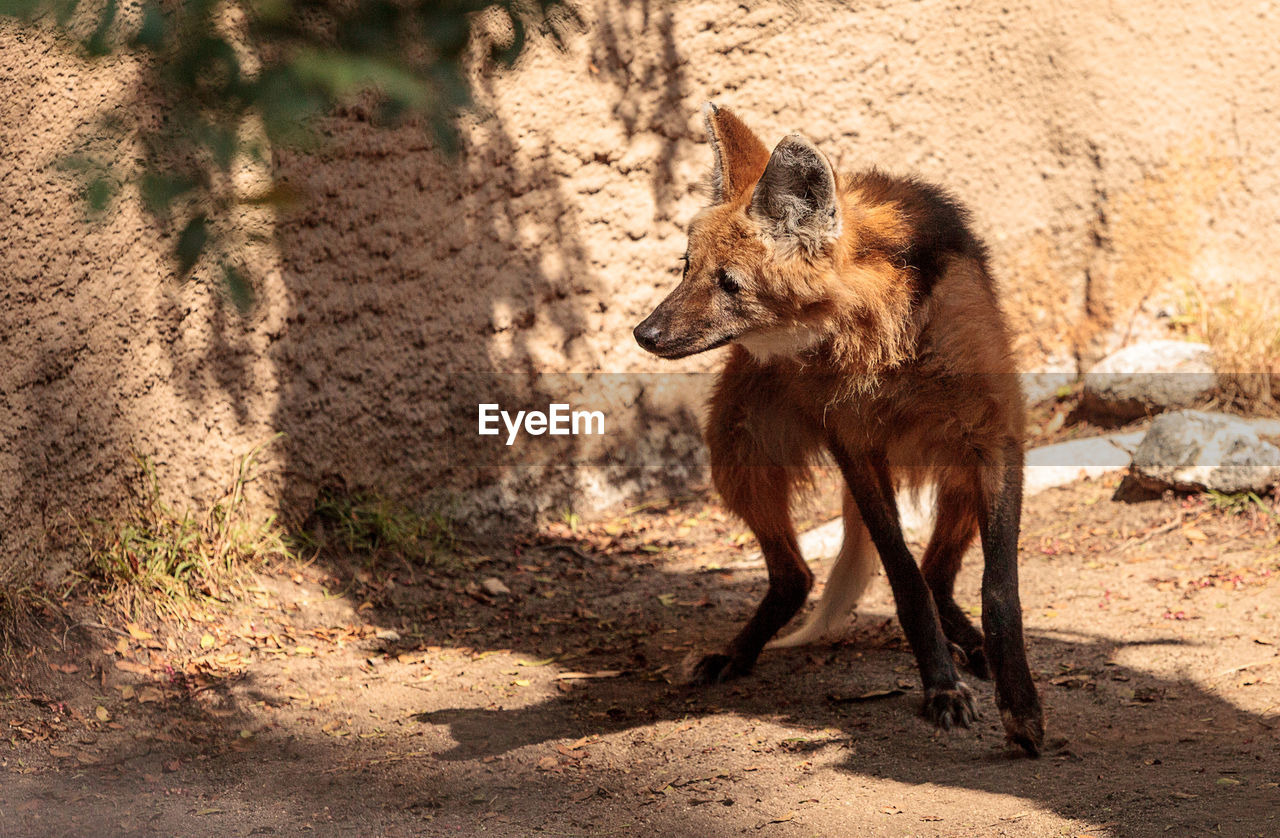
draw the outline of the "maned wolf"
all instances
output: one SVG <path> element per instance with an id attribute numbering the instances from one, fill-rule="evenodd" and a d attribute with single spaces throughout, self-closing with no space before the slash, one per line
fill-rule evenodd
<path id="1" fill-rule="evenodd" d="M 996 680 L 998 704 L 1009 740 L 1036 756 L 1043 741 L 1043 713 L 1026 659 L 1017 578 L 1025 408 L 1012 363 L 1009 334 L 996 299 L 984 247 L 968 227 L 966 211 L 946 192 L 916 180 L 891 177 L 876 171 L 837 176 L 826 156 L 799 134 L 787 136 L 770 152 L 731 111 L 708 104 L 704 113 L 714 157 L 711 204 L 691 221 L 683 277 L 677 288 L 633 332 L 642 348 L 668 359 L 732 345 L 711 402 L 706 432 L 715 484 L 725 503 L 754 531 L 766 559 L 770 588 L 754 615 L 723 653 L 704 656 L 693 673 L 706 684 L 749 673 L 761 650 L 804 604 L 814 579 L 798 549 L 789 506 L 813 461 L 828 452 L 844 475 L 844 543 L 815 614 L 800 630 L 770 646 L 797 646 L 818 639 L 848 615 L 874 573 L 874 553 L 879 553 L 896 601 L 898 617 L 919 665 L 925 692 L 922 712 L 941 727 L 967 726 L 975 714 L 971 691 L 958 677 L 953 653 L 974 675 Z M 918 568 L 901 532 L 894 489 L 932 483 L 937 490 L 936 526 Z M 979 533 L 984 556 L 981 633 L 952 598 L 963 554 Z"/>

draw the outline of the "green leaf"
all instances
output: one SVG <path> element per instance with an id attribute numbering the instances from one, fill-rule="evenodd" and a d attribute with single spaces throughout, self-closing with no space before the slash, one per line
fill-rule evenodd
<path id="1" fill-rule="evenodd" d="M 209 234 L 206 214 L 202 213 L 192 218 L 180 233 L 175 250 L 179 265 L 179 275 L 184 278 L 188 276 L 198 260 L 208 242 Z"/>
<path id="2" fill-rule="evenodd" d="M 252 289 L 243 273 L 236 266 L 224 262 L 223 267 L 225 288 L 234 303 L 241 314 L 247 313 L 253 305 L 254 297 Z"/>
<path id="3" fill-rule="evenodd" d="M 55 19 L 58 25 L 63 27 L 67 26 L 79 5 L 79 0 L 55 0 L 53 7 Z"/>
<path id="4" fill-rule="evenodd" d="M 108 176 L 99 176 L 92 179 L 85 188 L 84 196 L 92 212 L 99 213 L 107 208 L 118 189 L 116 182 Z"/>
<path id="5" fill-rule="evenodd" d="M 292 10 L 292 3 L 288 0 L 249 0 L 249 6 L 258 20 L 269 23 L 280 23 L 286 21 Z"/>
<path id="6" fill-rule="evenodd" d="M 166 15 L 156 0 L 146 0 L 143 6 L 142 21 L 132 41 L 132 45 L 150 49 L 157 52 L 164 47 L 168 22 Z"/>
<path id="7" fill-rule="evenodd" d="M 186 129 L 187 135 L 207 151 L 219 169 L 226 171 L 234 161 L 240 146 L 237 129 L 239 121 L 233 116 L 218 122 L 211 122 L 193 119 Z M 215 120 L 222 115 L 215 115 Z"/>
<path id="8" fill-rule="evenodd" d="M 44 3 L 39 0 L 0 0 L 0 16 L 17 18 L 23 20 L 29 20 L 35 17 L 44 10 Z"/>
<path id="9" fill-rule="evenodd" d="M 111 27 L 114 22 L 118 9 L 118 0 L 107 0 L 105 7 L 96 29 L 84 43 L 86 49 L 92 56 L 102 56 L 111 53 L 111 46 L 107 39 Z"/>
<path id="10" fill-rule="evenodd" d="M 410 109 L 422 109 L 430 100 L 430 91 L 426 83 L 403 63 L 376 57 L 350 54 L 331 49 L 305 48 L 297 53 L 290 63 L 294 72 L 302 82 L 315 86 L 337 99 L 345 99 L 368 90 L 375 90 Z"/>
<path id="11" fill-rule="evenodd" d="M 195 181 L 186 176 L 154 171 L 146 174 L 142 177 L 139 186 L 140 193 L 147 210 L 156 215 L 166 214 L 174 200 L 193 189 L 196 185 Z"/>
<path id="12" fill-rule="evenodd" d="M 308 127 L 312 119 L 324 111 L 329 102 L 320 92 L 305 83 L 288 67 L 263 69 L 254 89 L 248 94 L 257 104 L 267 135 L 271 142 L 283 145 L 304 145 L 313 137 Z"/>

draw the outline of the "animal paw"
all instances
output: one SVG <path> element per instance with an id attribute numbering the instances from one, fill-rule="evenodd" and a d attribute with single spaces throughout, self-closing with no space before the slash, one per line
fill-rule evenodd
<path id="1" fill-rule="evenodd" d="M 1012 711 L 1005 709 L 1000 710 L 1006 733 L 1007 742 L 1022 748 L 1029 757 L 1038 757 L 1042 750 L 1044 738 L 1044 726 L 1042 713 L 1037 706 L 1033 711 L 1021 716 L 1015 716 Z"/>
<path id="2" fill-rule="evenodd" d="M 962 682 L 957 681 L 953 689 L 931 688 L 926 691 L 921 713 L 937 726 L 945 730 L 955 727 L 967 727 L 977 717 L 973 696 L 968 687 Z"/>
<path id="3" fill-rule="evenodd" d="M 708 685 L 720 683 L 730 680 L 746 673 L 735 666 L 733 658 L 725 654 L 717 653 L 707 655 L 700 659 L 693 667 L 690 678 L 690 683 L 697 685 Z"/>

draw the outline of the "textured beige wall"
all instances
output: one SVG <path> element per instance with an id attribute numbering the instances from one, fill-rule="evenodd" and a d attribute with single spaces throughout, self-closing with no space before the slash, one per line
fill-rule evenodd
<path id="1" fill-rule="evenodd" d="M 75 185 L 56 165 L 103 115 L 131 110 L 138 72 L 130 61 L 84 63 L 50 38 L 0 27 L 0 223 L 0 576 L 38 563 L 56 574 L 95 519 L 112 519 L 128 498 L 127 486 L 137 473 L 134 454 L 151 458 L 165 479 L 165 496 L 176 502 L 208 504 L 230 483 L 236 458 L 270 437 L 279 384 L 276 365 L 266 354 L 271 334 L 281 328 L 283 303 L 278 271 L 263 274 L 264 303 L 248 329 L 200 283 L 177 284 L 164 258 L 172 242 L 160 240 L 136 200 L 127 200 L 105 221 L 89 225 Z M 269 472 L 258 486 L 273 482 Z"/>
<path id="2" fill-rule="evenodd" d="M 446 496 L 461 510 L 528 512 L 570 505 L 587 510 L 635 492 L 663 475 L 659 469 L 559 472 L 502 468 L 508 453 L 479 444 L 469 403 L 497 387 L 511 400 L 529 395 L 532 372 L 643 372 L 709 369 L 714 357 L 663 365 L 635 347 L 628 330 L 675 283 L 685 224 L 701 203 L 693 188 L 709 163 L 697 109 L 708 98 L 733 107 L 771 142 L 793 128 L 805 131 L 843 167 L 877 165 L 943 182 L 970 204 L 994 254 L 1027 369 L 1073 370 L 1174 311 L 1186 282 L 1245 283 L 1272 294 L 1271 242 L 1280 240 L 1279 11 L 1274 3 L 1136 2 L 993 3 L 757 4 L 599 1 L 583 5 L 584 28 L 560 51 L 539 42 L 512 73 L 479 78 L 479 108 L 464 120 L 465 152 L 442 162 L 419 125 L 380 132 L 354 107 L 328 122 L 333 145 L 316 155 L 280 154 L 278 173 L 313 194 L 309 206 L 275 221 L 276 246 L 258 257 L 263 305 L 245 323 L 202 284 L 175 285 L 134 201 L 103 226 L 84 228 L 73 188 L 52 166 L 102 107 L 128 107 L 135 70 L 126 63 L 88 67 L 45 39 L 0 28 L 0 263 L 4 280 L 0 293 L 0 512 L 6 556 L 42 557 L 73 538 L 72 520 L 110 516 L 122 495 L 130 451 L 154 456 L 176 501 L 208 503 L 239 455 L 282 430 L 254 496 L 265 506 L 303 507 L 320 482 L 339 481 L 411 499 Z M 644 443 L 650 461 L 696 463 L 695 405 L 660 395 L 651 380 L 645 393 L 616 396 L 613 427 Z M 465 374 L 487 370 L 512 374 L 496 381 Z"/>

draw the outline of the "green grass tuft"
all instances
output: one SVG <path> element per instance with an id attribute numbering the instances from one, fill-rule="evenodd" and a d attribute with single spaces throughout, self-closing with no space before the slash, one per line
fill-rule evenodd
<path id="1" fill-rule="evenodd" d="M 173 607 L 187 600 L 219 596 L 222 586 L 244 569 L 264 564 L 269 560 L 291 558 L 293 554 L 273 516 L 256 520 L 245 507 L 244 486 L 252 480 L 262 445 L 240 458 L 228 492 L 203 515 L 171 507 L 162 500 L 159 478 L 150 457 L 135 456 L 140 474 L 125 515 L 113 521 L 97 521 L 84 536 L 89 559 L 86 576 L 104 588 L 108 597 L 132 611 L 145 602 Z"/>
<path id="2" fill-rule="evenodd" d="M 1206 499 L 1210 507 L 1216 511 L 1233 515 L 1259 515 L 1275 523 L 1280 523 L 1280 511 L 1274 508 L 1255 492 L 1250 491 L 1235 493 L 1225 493 L 1210 489 L 1206 494 Z"/>
<path id="3" fill-rule="evenodd" d="M 336 543 L 349 552 L 366 556 L 370 562 L 376 562 L 380 556 L 390 556 L 427 566 L 442 566 L 455 558 L 459 545 L 452 522 L 443 509 L 438 507 L 422 513 L 404 504 L 370 492 L 348 492 L 340 490 L 321 490 L 312 513 L 298 538 L 301 544 L 312 549 Z"/>

